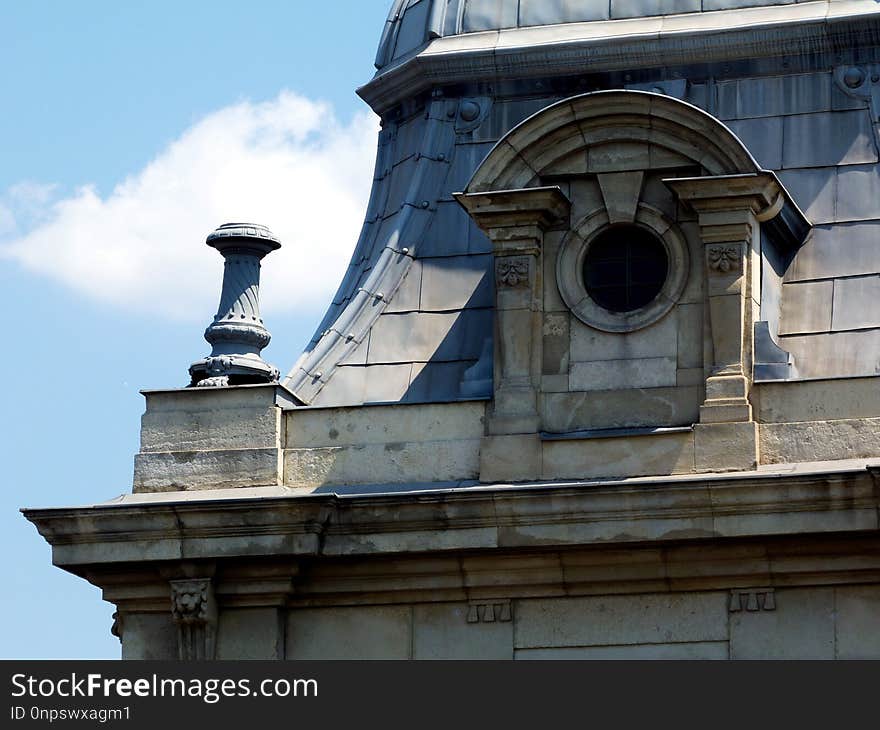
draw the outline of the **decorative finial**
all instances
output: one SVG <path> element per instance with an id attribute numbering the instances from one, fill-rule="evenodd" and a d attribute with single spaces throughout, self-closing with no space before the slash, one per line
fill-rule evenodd
<path id="1" fill-rule="evenodd" d="M 224 273 L 219 307 L 213 322 L 205 332 L 205 338 L 212 346 L 211 355 L 192 364 L 189 369 L 192 379 L 191 386 L 208 387 L 273 382 L 277 382 L 280 372 L 263 360 L 259 353 L 270 343 L 271 336 L 264 326 L 259 307 L 260 262 L 263 257 L 282 246 L 279 241 L 265 226 L 247 223 L 228 223 L 221 226 L 207 237 L 206 243 L 219 251 L 225 260 Z"/>

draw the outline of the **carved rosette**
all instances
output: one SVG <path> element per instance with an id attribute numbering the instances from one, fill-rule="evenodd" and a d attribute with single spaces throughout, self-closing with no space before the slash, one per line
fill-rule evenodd
<path id="1" fill-rule="evenodd" d="M 216 603 L 211 579 L 170 580 L 172 617 L 178 628 L 178 650 L 180 660 L 209 660 L 214 658 L 217 615 Z"/>
<path id="2" fill-rule="evenodd" d="M 707 263 L 710 273 L 723 276 L 733 274 L 737 274 L 742 272 L 742 257 L 741 246 L 733 245 L 719 245 L 715 246 L 708 246 L 706 249 Z"/>
<path id="3" fill-rule="evenodd" d="M 517 256 L 515 257 L 505 257 L 497 259 L 496 264 L 496 284 L 499 288 L 503 287 L 516 288 L 527 288 L 529 284 L 530 261 L 528 257 L 524 256 Z"/>
<path id="4" fill-rule="evenodd" d="M 232 223 L 223 225 L 207 237 L 207 244 L 220 252 L 225 260 L 223 283 L 219 306 L 213 322 L 205 332 L 205 339 L 212 347 L 211 355 L 196 362 L 190 367 L 191 385 L 210 387 L 251 383 L 276 382 L 280 375 L 278 370 L 261 359 L 260 352 L 269 344 L 271 337 L 263 324 L 259 304 L 260 261 L 264 256 L 280 247 L 280 243 L 266 227 L 251 224 Z"/>

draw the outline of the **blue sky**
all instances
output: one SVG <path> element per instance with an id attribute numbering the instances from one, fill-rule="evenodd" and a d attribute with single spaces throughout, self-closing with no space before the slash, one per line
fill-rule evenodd
<path id="1" fill-rule="evenodd" d="M 184 386 L 189 363 L 208 352 L 201 334 L 215 311 L 222 269 L 221 257 L 204 245 L 204 236 L 218 224 L 244 216 L 268 225 L 282 238 L 284 248 L 264 261 L 264 314 L 274 340 L 263 355 L 283 370 L 291 366 L 315 327 L 347 261 L 361 223 L 372 171 L 377 121 L 353 90 L 372 76 L 372 62 L 390 0 L 161 2 L 139 3 L 33 0 L 0 3 L 0 93 L 7 104 L 0 118 L 0 281 L 9 310 L 0 366 L 0 448 L 4 466 L 0 483 L 0 548 L 3 554 L 0 611 L 0 658 L 116 658 L 120 644 L 109 632 L 113 609 L 90 584 L 51 566 L 50 548 L 17 511 L 22 506 L 78 505 L 107 500 L 129 490 L 143 404 L 139 389 Z"/>

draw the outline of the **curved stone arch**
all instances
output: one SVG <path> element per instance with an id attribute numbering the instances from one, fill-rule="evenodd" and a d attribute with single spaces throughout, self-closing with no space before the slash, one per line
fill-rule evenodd
<path id="1" fill-rule="evenodd" d="M 711 175 L 754 174 L 762 169 L 737 136 L 718 120 L 702 110 L 686 102 L 652 92 L 620 90 L 593 92 L 563 100 L 538 112 L 521 123 L 497 143 L 477 169 L 466 189 L 468 193 L 515 189 L 534 186 L 542 176 L 594 172 L 598 169 L 590 157 L 607 145 L 630 145 L 646 148 L 647 158 L 681 160 L 700 165 Z"/>

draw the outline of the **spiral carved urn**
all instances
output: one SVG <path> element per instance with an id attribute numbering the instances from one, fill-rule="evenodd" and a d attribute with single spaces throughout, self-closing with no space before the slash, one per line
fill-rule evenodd
<path id="1" fill-rule="evenodd" d="M 212 323 L 205 331 L 205 339 L 213 347 L 210 355 L 197 361 L 190 366 L 191 386 L 208 387 L 277 382 L 280 373 L 278 369 L 263 360 L 260 353 L 270 343 L 271 335 L 265 327 L 260 313 L 259 290 L 261 260 L 269 253 L 281 247 L 280 241 L 264 226 L 248 223 L 226 223 L 207 236 L 206 243 L 220 252 L 225 260 L 223 281 L 219 307 Z"/>

